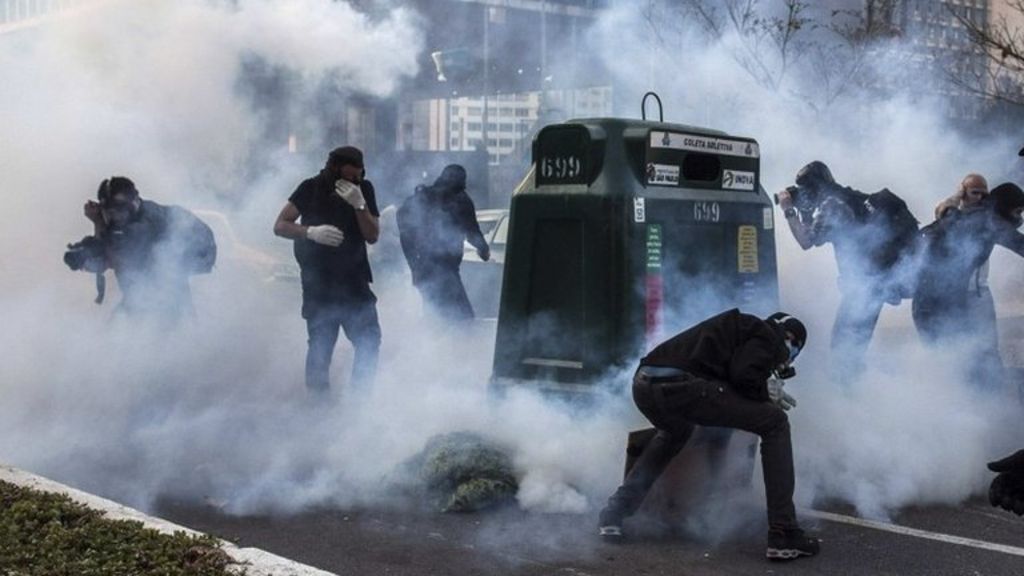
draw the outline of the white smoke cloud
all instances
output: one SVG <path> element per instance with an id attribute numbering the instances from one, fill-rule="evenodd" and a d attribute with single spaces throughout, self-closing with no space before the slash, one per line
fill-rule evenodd
<path id="1" fill-rule="evenodd" d="M 835 262 L 829 246 L 801 252 L 777 210 L 776 219 L 782 309 L 803 318 L 810 331 L 809 346 L 796 365 L 801 375 L 788 385 L 801 404 L 792 414 L 799 497 L 803 504 L 835 498 L 852 503 L 863 513 L 881 518 L 906 505 L 937 502 L 954 503 L 983 490 L 989 477 L 983 464 L 1021 439 L 1016 395 L 999 401 L 962 387 L 959 370 L 967 359 L 965 349 L 921 350 L 911 324 L 909 300 L 897 308 L 886 306 L 867 359 L 872 368 L 859 385 L 846 391 L 827 376 L 829 334 L 838 299 Z M 640 11 L 621 6 L 603 19 L 594 45 L 602 47 L 616 79 L 624 79 L 623 115 L 638 116 L 641 93 L 654 89 L 665 103 L 665 120 L 723 130 L 731 134 L 756 137 L 761 146 L 762 185 L 771 193 L 791 184 L 797 169 L 814 159 L 826 162 L 839 182 L 869 193 L 887 187 L 904 199 L 923 225 L 930 222 L 935 204 L 953 192 L 966 172 L 978 171 L 987 176 L 992 186 L 1005 180 L 1016 160 L 1017 133 L 993 133 L 982 139 L 965 137 L 950 120 L 948 104 L 926 88 L 940 85 L 941 77 L 914 77 L 920 92 L 897 90 L 887 98 L 854 93 L 826 108 L 808 106 L 808 97 L 823 89 L 813 75 L 794 67 L 777 91 L 758 85 L 733 57 L 741 40 L 732 35 L 708 40 L 692 25 L 663 22 L 657 38 Z M 893 63 L 898 50 L 880 50 L 867 64 L 881 78 L 893 78 L 905 72 Z M 993 285 L 1000 286 L 1008 275 L 1019 279 L 1020 260 L 1002 257 L 998 252 L 993 260 L 1011 269 L 993 268 Z M 1005 287 L 994 294 L 1004 310 L 1017 298 Z M 634 42 L 612 40 L 630 36 Z"/>
<path id="2" fill-rule="evenodd" d="M 68 272 L 58 260 L 63 243 L 90 232 L 80 210 L 99 180 L 117 172 L 134 178 L 144 197 L 191 207 L 206 206 L 215 193 L 245 183 L 237 168 L 254 148 L 284 146 L 260 141 L 263 119 L 237 91 L 239 65 L 251 55 L 298 72 L 303 89 L 328 80 L 346 92 L 386 97 L 415 69 L 423 45 L 416 15 L 402 8 L 372 20 L 342 1 L 109 2 L 58 23 L 0 38 L 0 61 L 7 86 L 0 93 L 0 158 L 7 208 L 14 216 L 0 231 L 0 312 L 6 317 L 0 345 L 7 353 L 0 369 L 0 459 L 144 507 L 161 495 L 211 499 L 229 511 L 298 510 L 313 504 L 381 503 L 392 498 L 381 481 L 437 432 L 477 430 L 515 447 L 515 462 L 524 474 L 518 503 L 533 510 L 575 512 L 598 508 L 620 479 L 627 430 L 645 425 L 623 396 L 586 415 L 520 391 L 495 401 L 487 393 L 494 334 L 483 327 L 467 336 L 419 323 L 419 303 L 406 278 L 377 278 L 384 339 L 380 377 L 372 395 L 358 402 L 343 392 L 336 406 L 310 407 L 301 384 L 305 337 L 296 284 L 265 283 L 242 263 L 223 257 L 213 274 L 192 280 L 199 317 L 182 335 L 152 335 L 107 320 L 110 306 L 91 306 L 91 277 Z M 982 488 L 981 462 L 1013 444 L 1000 430 L 1013 406 L 997 409 L 957 386 L 942 364 L 916 350 L 895 359 L 876 342 L 871 357 L 886 358 L 861 386 L 844 392 L 822 375 L 835 302 L 835 268 L 828 248 L 800 252 L 785 229 L 777 231 L 783 308 L 806 319 L 812 335 L 792 391 L 801 401 L 793 416 L 801 501 L 842 497 L 875 517 L 915 502 L 954 502 Z M 762 182 L 771 191 L 786 185 L 800 166 L 814 158 L 826 161 L 840 181 L 868 192 L 887 185 L 923 220 L 967 171 L 981 171 L 997 182 L 1015 148 L 1002 137 L 968 145 L 950 130 L 942 107 L 901 95 L 886 101 L 851 101 L 817 113 L 784 91 L 770 92 L 751 82 L 719 42 L 708 43 L 688 29 L 677 30 L 671 54 L 652 44 L 646 22 L 625 5 L 605 13 L 590 34 L 592 49 L 604 55 L 627 105 L 652 88 L 665 100 L 666 120 L 707 126 L 758 139 L 762 147 Z M 270 239 L 271 221 L 291 189 L 314 168 L 284 154 L 272 154 L 241 211 L 242 224 L 258 231 L 257 242 L 287 256 L 288 242 Z M 344 389 L 351 352 L 341 338 L 333 371 L 335 387 Z M 907 325 L 908 304 L 884 314 L 883 324 Z M 629 370 L 608 379 L 619 392 L 629 387 Z M 638 116 L 631 104 L 622 115 Z"/>

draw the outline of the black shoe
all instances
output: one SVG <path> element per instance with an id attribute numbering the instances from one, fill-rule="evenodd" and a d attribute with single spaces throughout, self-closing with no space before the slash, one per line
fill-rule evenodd
<path id="1" fill-rule="evenodd" d="M 621 514 L 607 508 L 600 513 L 599 522 L 599 533 L 602 539 L 611 542 L 618 542 L 622 541 L 623 537 L 622 525 L 623 521 Z"/>
<path id="2" fill-rule="evenodd" d="M 769 531 L 766 556 L 769 560 L 778 561 L 788 561 L 803 557 L 816 556 L 820 550 L 820 542 L 817 538 L 809 537 L 800 529 L 780 531 L 773 530 Z"/>

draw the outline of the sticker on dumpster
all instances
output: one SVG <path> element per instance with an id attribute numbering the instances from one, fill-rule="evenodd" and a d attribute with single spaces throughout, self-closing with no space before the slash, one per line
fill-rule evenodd
<path id="1" fill-rule="evenodd" d="M 634 217 L 634 221 L 637 223 L 642 223 L 646 221 L 645 200 L 644 198 L 638 198 L 633 199 Z"/>
<path id="2" fill-rule="evenodd" d="M 757 231 L 756 226 L 750 225 L 740 225 L 738 229 L 737 252 L 738 262 L 738 273 L 759 273 L 757 238 Z"/>
<path id="3" fill-rule="evenodd" d="M 651 224 L 647 226 L 646 235 L 646 267 L 649 273 L 660 270 L 662 259 L 662 233 L 660 224 Z"/>
<path id="4" fill-rule="evenodd" d="M 654 185 L 678 186 L 680 175 L 680 167 L 677 165 L 673 165 L 652 163 L 648 163 L 646 169 L 647 183 Z"/>
<path id="5" fill-rule="evenodd" d="M 769 230 L 773 229 L 774 223 L 773 212 L 772 208 L 767 207 L 763 209 L 763 226 L 765 230 Z"/>
<path id="6" fill-rule="evenodd" d="M 755 172 L 730 170 L 725 169 L 722 175 L 722 189 L 753 191 L 755 184 Z"/>
<path id="7" fill-rule="evenodd" d="M 673 132 L 653 131 L 650 134 L 650 148 L 668 148 L 720 154 L 750 158 L 759 158 L 759 147 L 756 143 L 697 135 Z"/>

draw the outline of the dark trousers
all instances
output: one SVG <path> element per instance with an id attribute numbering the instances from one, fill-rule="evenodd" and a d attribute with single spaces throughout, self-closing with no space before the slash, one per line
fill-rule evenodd
<path id="1" fill-rule="evenodd" d="M 798 527 L 793 499 L 794 483 L 793 457 L 788 418 L 784 411 L 772 403 L 752 400 L 735 393 L 726 383 L 702 379 L 674 368 L 641 366 L 634 377 L 633 394 L 635 404 L 657 429 L 657 433 L 642 452 L 622 484 L 609 500 L 605 513 L 624 518 L 634 514 L 654 483 L 692 435 L 695 425 L 734 428 L 760 435 L 769 529 L 785 530 Z"/>
<path id="2" fill-rule="evenodd" d="M 994 305 L 989 288 L 983 287 L 965 294 L 945 293 L 940 295 L 922 294 L 915 297 L 912 307 L 912 315 L 916 329 L 923 343 L 932 347 L 952 346 L 962 353 L 968 382 L 978 389 L 996 391 L 1002 386 L 1004 368 L 999 351 L 997 326 Z"/>
<path id="3" fill-rule="evenodd" d="M 831 337 L 831 356 L 833 376 L 836 380 L 844 384 L 848 384 L 858 379 L 863 372 L 866 354 L 882 308 L 885 302 L 882 295 L 867 287 L 851 287 L 842 294 L 834 322 Z"/>
<path id="4" fill-rule="evenodd" d="M 350 385 L 351 389 L 364 392 L 371 386 L 376 373 L 381 336 L 375 299 L 356 301 L 340 305 L 320 306 L 307 316 L 308 347 L 305 368 L 306 386 L 311 392 L 325 393 L 330 387 L 329 374 L 332 357 L 340 329 L 344 330 L 345 335 L 355 348 Z"/>
<path id="5" fill-rule="evenodd" d="M 428 271 L 424 273 L 417 283 L 418 288 L 428 309 L 434 314 L 446 320 L 461 321 L 466 321 L 474 319 L 474 312 L 470 303 L 460 276 L 459 266 L 444 265 L 438 264 L 430 267 Z"/>

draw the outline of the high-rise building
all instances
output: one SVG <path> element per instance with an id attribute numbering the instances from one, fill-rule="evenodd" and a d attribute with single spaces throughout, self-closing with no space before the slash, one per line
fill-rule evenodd
<path id="1" fill-rule="evenodd" d="M 0 0 L 0 33 L 38 24 L 48 18 L 66 10 L 82 7 L 93 0 Z"/>

